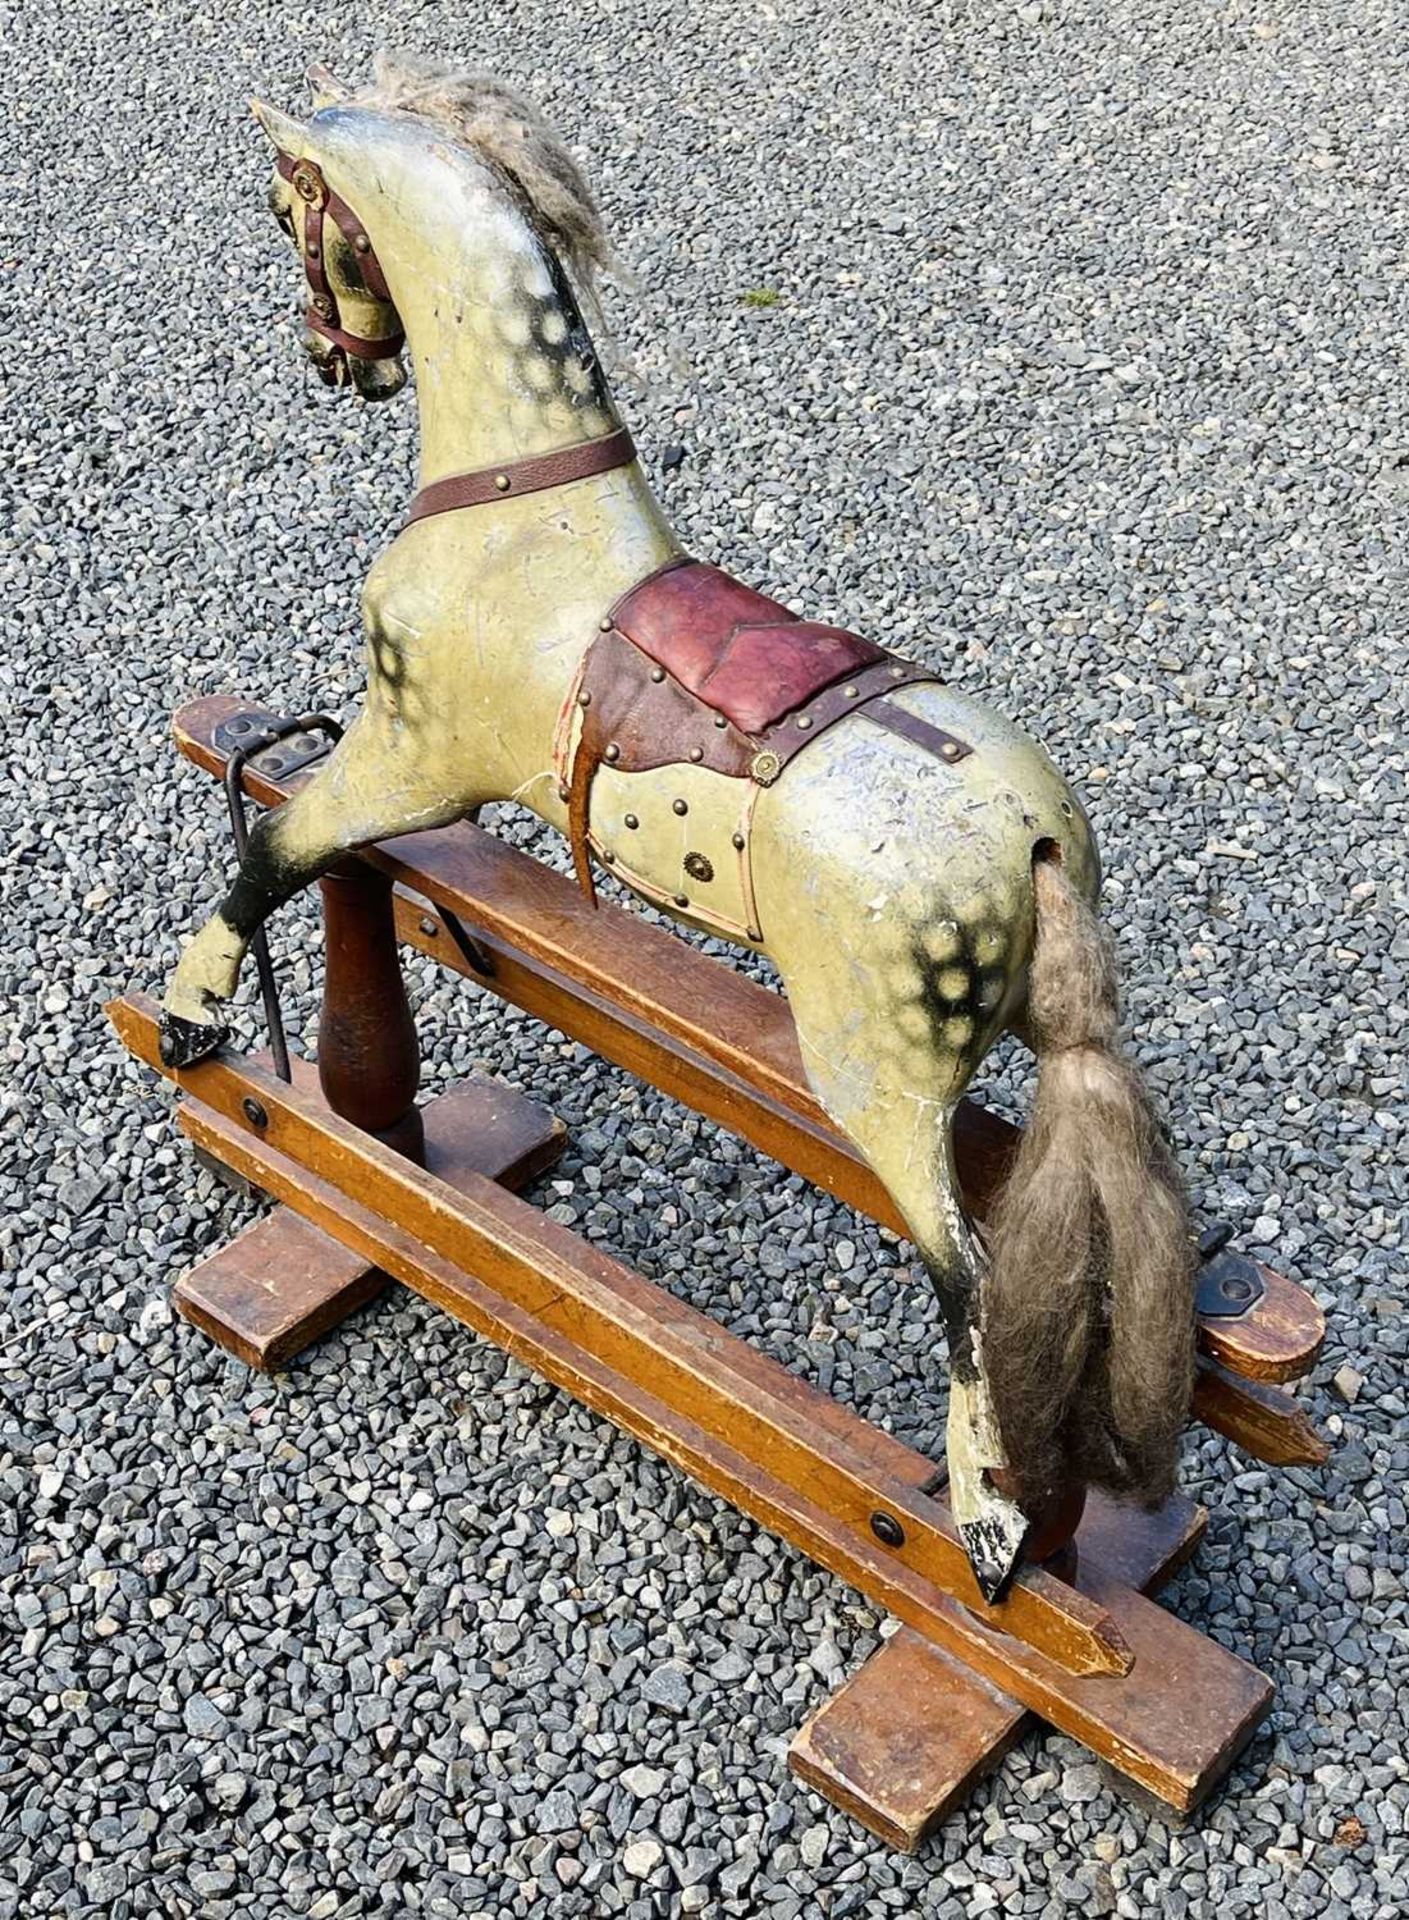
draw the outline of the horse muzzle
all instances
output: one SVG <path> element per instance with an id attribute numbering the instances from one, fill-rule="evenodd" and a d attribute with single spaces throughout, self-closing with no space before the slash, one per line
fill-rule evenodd
<path id="1" fill-rule="evenodd" d="M 348 352 L 341 344 L 310 328 L 305 332 L 305 349 L 321 383 L 333 389 L 350 388 L 362 399 L 373 402 L 389 400 L 402 391 L 410 376 L 397 352 L 375 357 Z"/>

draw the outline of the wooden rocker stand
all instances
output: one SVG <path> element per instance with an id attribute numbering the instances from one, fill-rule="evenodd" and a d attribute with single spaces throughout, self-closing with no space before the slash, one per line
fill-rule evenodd
<path id="1" fill-rule="evenodd" d="M 1272 1685 L 1256 1670 L 1153 1604 L 1149 1597 L 1196 1549 L 1206 1515 L 1180 1496 L 1152 1515 L 1090 1497 L 1071 1546 L 1021 1574 L 1001 1605 L 983 1603 L 945 1500 L 943 1470 L 514 1196 L 562 1150 L 563 1126 L 519 1093 L 479 1080 L 417 1108 L 418 1053 L 396 952 L 399 938 L 637 1074 L 887 1226 L 904 1231 L 886 1194 L 809 1094 L 785 1001 L 663 931 L 605 903 L 594 913 L 571 882 L 467 823 L 368 849 L 323 882 L 328 962 L 317 1071 L 299 1062 L 288 1084 L 261 1061 L 223 1051 L 187 1070 L 161 1067 L 154 1004 L 133 994 L 108 1009 L 123 1043 L 183 1089 L 179 1125 L 197 1147 L 283 1204 L 178 1283 L 182 1314 L 252 1366 L 277 1368 L 395 1279 L 423 1295 L 637 1437 L 896 1615 L 902 1627 L 796 1736 L 790 1763 L 802 1778 L 893 1845 L 912 1850 L 1036 1718 L 1077 1737 L 1132 1791 L 1187 1816 L 1221 1780 L 1270 1708 Z M 1327 1449 L 1283 1386 L 1315 1361 L 1325 1326 L 1311 1297 L 1284 1277 L 1217 1250 L 1203 1268 L 1194 1414 L 1269 1464 L 1319 1463 Z M 1002 1180 L 1018 1130 L 967 1102 L 956 1134 L 965 1201 L 980 1218 Z M 251 709 L 225 696 L 190 703 L 175 720 L 180 751 L 217 776 L 228 758 L 216 729 Z M 245 792 L 276 806 L 306 774 L 287 746 L 256 754 L 244 767 Z"/>

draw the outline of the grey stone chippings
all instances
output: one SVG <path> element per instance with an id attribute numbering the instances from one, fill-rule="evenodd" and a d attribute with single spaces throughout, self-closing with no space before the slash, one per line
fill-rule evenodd
<path id="1" fill-rule="evenodd" d="M 1389 1920 L 1406 1912 L 1404 1202 L 1406 515 L 1409 473 L 1404 116 L 1409 50 L 1392 10 L 1357 0 L 1215 7 L 1046 1 L 989 9 L 824 4 L 383 9 L 372 26 L 245 0 L 210 10 L 77 4 L 12 12 L 2 77 L 8 156 L 0 597 L 5 1011 L 0 1108 L 0 1917 L 630 1916 L 1147 1915 Z M 230 857 L 216 789 L 170 751 L 170 708 L 207 690 L 350 712 L 361 683 L 356 593 L 410 490 L 413 405 L 364 410 L 315 386 L 296 347 L 297 271 L 262 208 L 269 160 L 244 106 L 250 92 L 294 105 L 309 59 L 361 74 L 377 39 L 494 68 L 538 97 L 589 163 L 617 239 L 646 289 L 609 312 L 646 389 L 622 398 L 687 544 L 800 605 L 920 655 L 1035 729 L 1084 792 L 1101 841 L 1133 1032 L 1206 1216 L 1309 1283 L 1332 1319 L 1305 1401 L 1337 1448 L 1325 1471 L 1264 1472 L 1206 1430 L 1190 1435 L 1185 1483 L 1212 1511 L 1208 1543 L 1168 1596 L 1178 1613 L 1277 1677 L 1277 1708 L 1217 1803 L 1182 1834 L 1124 1803 L 1069 1739 L 1028 1739 L 914 1862 L 896 1858 L 789 1779 L 783 1756 L 795 1726 L 879 1640 L 876 1610 L 457 1326 L 403 1294 L 386 1298 L 276 1378 L 253 1377 L 172 1316 L 171 1282 L 255 1214 L 188 1159 L 165 1095 L 120 1053 L 99 1010 L 114 990 L 156 986 Z M 418 963 L 412 969 L 431 1091 L 476 1066 L 536 1092 L 570 1123 L 573 1148 L 537 1195 L 585 1233 L 893 1429 L 929 1447 L 943 1428 L 943 1361 L 934 1308 L 895 1239 L 533 1022 Z M 321 967 L 316 919 L 302 903 L 273 932 L 294 1031 L 312 1039 Z M 1010 1051 L 984 1069 L 988 1097 L 1021 1106 L 1026 1065 Z M 562 865 L 562 851 L 505 808 L 497 828 Z M 250 982 L 238 1027 L 259 1034 Z"/>

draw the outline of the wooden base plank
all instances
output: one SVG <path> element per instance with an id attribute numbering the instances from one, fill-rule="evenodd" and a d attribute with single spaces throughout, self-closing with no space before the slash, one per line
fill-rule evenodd
<path id="1" fill-rule="evenodd" d="M 912 1854 L 1035 1724 L 1035 1717 L 1002 1690 L 904 1626 L 802 1725 L 789 1750 L 789 1766 L 797 1777 L 892 1846 Z M 1078 1555 L 1103 1562 L 1106 1572 L 1147 1593 L 1157 1590 L 1193 1554 L 1207 1522 L 1204 1510 L 1178 1495 L 1154 1515 L 1123 1507 L 1092 1493 L 1078 1535 Z"/>
<path id="2" fill-rule="evenodd" d="M 945 1506 L 914 1491 L 933 1477 L 933 1464 L 916 1454 L 907 1473 L 877 1471 L 876 1459 L 909 1452 L 710 1321 L 483 1181 L 462 1197 L 247 1063 L 219 1054 L 174 1078 L 207 1109 L 220 1130 L 219 1155 L 363 1254 L 619 1424 L 964 1661 L 973 1670 L 1182 1812 L 1203 1799 L 1267 1709 L 1272 1691 L 1263 1676 L 1113 1579 L 1094 1563 L 1080 1565 L 1073 1587 L 1040 1570 L 1026 1570 L 1001 1608 L 981 1604 Z M 158 1067 L 155 1007 L 136 997 L 109 1009 L 121 1037 L 140 1058 Z M 906 1537 L 895 1550 L 882 1547 L 867 1523 L 878 1508 L 901 1519 Z M 265 1110 L 265 1125 L 251 1122 L 242 1102 L 251 1092 Z"/>
<path id="3" fill-rule="evenodd" d="M 302 1350 L 384 1290 L 391 1278 L 291 1210 L 279 1207 L 191 1269 L 176 1285 L 172 1299 L 181 1314 L 252 1368 L 280 1369 Z M 557 1117 L 519 1091 L 476 1076 L 423 1106 L 426 1168 L 453 1187 L 463 1189 L 468 1175 L 490 1179 L 516 1191 L 558 1160 L 567 1134 Z M 312 1069 L 299 1061 L 295 1078 L 312 1098 L 321 1099 Z M 187 1104 L 177 1116 L 184 1131 L 190 1134 L 193 1109 Z"/>
<path id="4" fill-rule="evenodd" d="M 1193 1406 L 1199 1418 L 1259 1460 L 1275 1466 L 1322 1466 L 1330 1456 L 1330 1447 L 1301 1406 L 1283 1389 L 1236 1377 L 1205 1356 L 1198 1357 Z"/>
<path id="5" fill-rule="evenodd" d="M 397 909 L 402 937 L 732 1130 L 772 1157 L 898 1233 L 907 1231 L 887 1193 L 819 1107 L 807 1085 L 791 1016 L 783 998 L 701 953 L 668 931 L 611 904 L 589 907 L 572 880 L 467 823 L 366 848 L 364 857 L 401 885 L 467 924 L 491 956 L 492 971 L 477 969 L 437 914 L 404 897 Z M 1324 1339 L 1325 1318 L 1310 1295 L 1282 1276 L 1268 1274 L 1265 1300 L 1238 1319 L 1200 1321 L 1200 1344 L 1229 1371 L 1266 1381 L 1291 1379 L 1311 1366 Z M 1015 1152 L 1020 1129 L 966 1100 L 955 1119 L 956 1164 L 968 1209 L 983 1218 Z M 212 743 L 216 726 L 250 702 L 219 694 L 191 702 L 174 717 L 175 738 L 182 753 L 211 772 L 222 772 L 226 755 Z M 245 789 L 260 803 L 275 806 L 310 775 L 283 781 L 246 770 Z"/>

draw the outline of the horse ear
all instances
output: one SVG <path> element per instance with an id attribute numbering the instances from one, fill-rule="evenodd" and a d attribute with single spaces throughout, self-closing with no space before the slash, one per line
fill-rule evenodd
<path id="1" fill-rule="evenodd" d="M 313 99 L 315 111 L 319 111 L 347 100 L 351 94 L 351 88 L 339 80 L 321 63 L 314 63 L 307 69 L 305 78 Z"/>
<path id="2" fill-rule="evenodd" d="M 301 155 L 307 144 L 307 129 L 300 123 L 271 105 L 253 98 L 249 103 L 253 115 L 275 147 L 286 154 Z"/>

